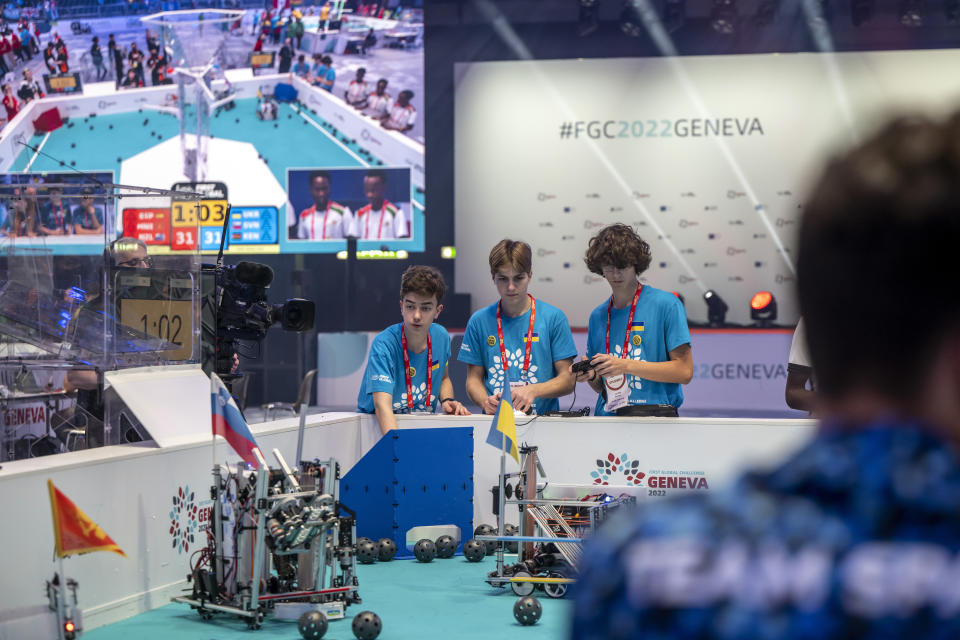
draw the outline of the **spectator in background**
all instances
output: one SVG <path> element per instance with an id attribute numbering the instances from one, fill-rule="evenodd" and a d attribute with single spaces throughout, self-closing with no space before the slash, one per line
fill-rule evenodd
<path id="1" fill-rule="evenodd" d="M 304 36 L 305 28 L 301 17 L 298 15 L 295 20 L 293 24 L 293 28 L 294 36 L 296 43 L 296 47 L 298 50 L 302 48 L 302 40 Z"/>
<path id="2" fill-rule="evenodd" d="M 315 54 L 313 57 L 313 63 L 309 79 L 310 83 L 314 86 L 320 86 L 322 81 L 326 76 L 327 69 L 323 63 L 321 54 Z"/>
<path id="3" fill-rule="evenodd" d="M 0 34 L 0 76 L 5 75 L 10 72 L 11 66 L 8 62 L 7 55 L 11 50 L 9 42 L 4 35 Z"/>
<path id="4" fill-rule="evenodd" d="M 116 81 L 117 87 L 119 87 L 124 78 L 124 63 L 123 65 L 124 55 L 122 50 L 115 41 L 113 34 L 110 34 L 108 44 L 108 50 L 111 54 L 116 76 Z"/>
<path id="5" fill-rule="evenodd" d="M 322 78 L 318 78 L 320 88 L 332 93 L 332 91 L 336 76 L 336 72 L 333 66 L 333 62 L 331 56 L 324 56 L 322 60 L 323 65 L 326 69 L 325 75 Z"/>
<path id="6" fill-rule="evenodd" d="M 399 94 L 396 102 L 389 111 L 389 115 L 382 120 L 382 126 L 386 129 L 393 130 L 405 133 L 413 128 L 416 118 L 416 112 L 410 101 L 414 95 L 412 91 L 408 90 L 404 90 Z"/>
<path id="7" fill-rule="evenodd" d="M 104 218 L 102 206 L 95 204 L 92 192 L 89 188 L 84 188 L 82 192 L 82 197 L 79 206 L 75 207 L 72 212 L 73 233 L 80 235 L 95 235 L 103 233 L 102 227 Z"/>
<path id="8" fill-rule="evenodd" d="M 324 3 L 320 10 L 319 18 L 320 18 L 321 25 L 325 30 L 325 24 L 328 20 L 330 16 L 331 7 L 329 1 Z"/>
<path id="9" fill-rule="evenodd" d="M 11 32 L 10 38 L 13 54 L 17 60 L 23 63 L 26 59 L 20 40 L 16 32 Z"/>
<path id="10" fill-rule="evenodd" d="M 136 43 L 131 43 L 130 49 L 127 57 L 129 65 L 129 69 L 134 71 L 137 77 L 140 86 L 144 86 L 143 54 L 137 47 Z"/>
<path id="11" fill-rule="evenodd" d="M 375 119 L 382 120 L 389 116 L 391 105 L 392 107 L 392 99 L 390 95 L 386 90 L 388 83 L 387 79 L 381 78 L 377 83 L 375 91 L 368 96 L 368 115 Z"/>
<path id="12" fill-rule="evenodd" d="M 159 43 L 156 37 L 151 33 L 150 29 L 145 29 L 145 40 L 148 51 L 153 51 L 159 49 Z"/>
<path id="13" fill-rule="evenodd" d="M 62 40 L 57 46 L 56 58 L 58 71 L 62 74 L 65 74 L 69 72 L 68 58 L 67 49 L 65 44 Z"/>
<path id="14" fill-rule="evenodd" d="M 286 38 L 279 52 L 279 58 L 278 73 L 282 74 L 290 72 L 292 60 L 294 55 L 294 51 L 292 46 L 292 42 L 290 38 Z"/>
<path id="15" fill-rule="evenodd" d="M 39 29 L 34 21 L 30 21 L 28 24 L 28 27 L 33 36 L 31 40 L 31 47 L 33 54 L 40 54 L 41 50 L 39 44 L 40 33 Z"/>
<path id="16" fill-rule="evenodd" d="M 32 71 L 28 68 L 23 70 L 23 80 L 17 93 L 24 105 L 32 100 L 43 98 L 45 95 L 39 82 L 34 79 L 32 75 Z"/>
<path id="17" fill-rule="evenodd" d="M 263 47 L 265 38 L 265 34 L 261 33 L 257 37 L 253 49 L 254 52 L 262 52 Z"/>
<path id="18" fill-rule="evenodd" d="M 102 81 L 108 74 L 107 70 L 104 64 L 103 54 L 99 45 L 99 38 L 95 35 L 92 39 L 92 44 L 90 50 L 91 59 L 96 71 L 96 81 Z"/>
<path id="19" fill-rule="evenodd" d="M 11 208 L 12 215 L 11 230 L 13 236 L 35 237 L 38 233 L 37 227 L 36 200 L 36 188 L 30 185 L 20 188 L 16 188 L 13 193 L 14 199 Z M 4 85 L 5 89 L 10 87 Z"/>
<path id="20" fill-rule="evenodd" d="M 33 56 L 32 36 L 28 28 L 25 23 L 20 25 L 19 34 L 19 38 L 21 45 L 21 51 L 25 60 L 30 60 Z"/>
<path id="21" fill-rule="evenodd" d="M 361 44 L 361 54 L 366 55 L 369 49 L 371 49 L 377 44 L 377 39 L 374 33 L 374 29 L 371 27 Z"/>
<path id="22" fill-rule="evenodd" d="M 305 61 L 305 56 L 302 54 L 298 56 L 297 62 L 293 65 L 293 73 L 298 76 L 305 79 L 309 76 L 310 69 L 309 65 Z"/>
<path id="23" fill-rule="evenodd" d="M 50 40 L 44 50 L 43 55 L 44 63 L 50 75 L 56 75 L 58 71 L 57 60 L 57 53 L 54 48 L 54 43 Z"/>
<path id="24" fill-rule="evenodd" d="M 12 86 L 8 84 L 4 84 L 2 87 L 3 96 L 2 103 L 6 110 L 7 120 L 9 122 L 17 115 L 20 109 L 20 104 L 13 92 Z"/>
<path id="25" fill-rule="evenodd" d="M 138 77 L 136 73 L 133 69 L 129 69 L 126 76 L 121 84 L 121 88 L 127 89 L 138 88 L 143 86 Z"/>
<path id="26" fill-rule="evenodd" d="M 71 215 L 69 209 L 64 203 L 62 197 L 62 188 L 54 187 L 49 190 L 49 198 L 41 202 L 39 208 L 39 228 L 41 233 L 45 235 L 69 235 L 72 230 Z"/>
<path id="27" fill-rule="evenodd" d="M 365 67 L 360 67 L 356 72 L 355 79 L 349 83 L 349 88 L 344 93 L 345 100 L 349 105 L 361 110 L 367 107 L 368 101 L 369 85 L 364 79 L 366 71 Z"/>

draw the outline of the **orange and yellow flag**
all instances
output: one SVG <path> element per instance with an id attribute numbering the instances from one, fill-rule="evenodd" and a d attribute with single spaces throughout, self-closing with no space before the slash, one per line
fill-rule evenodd
<path id="1" fill-rule="evenodd" d="M 48 479 L 47 483 L 50 497 L 53 519 L 56 557 L 61 557 L 98 551 L 111 551 L 127 557 L 121 548 L 96 524 L 68 498 Z"/>

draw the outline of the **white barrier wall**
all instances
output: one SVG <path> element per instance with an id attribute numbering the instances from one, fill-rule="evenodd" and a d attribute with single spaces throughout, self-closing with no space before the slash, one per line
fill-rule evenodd
<path id="1" fill-rule="evenodd" d="M 42 595 L 43 582 L 55 572 L 51 516 L 45 482 L 49 478 L 127 552 L 127 559 L 111 553 L 98 553 L 65 559 L 65 572 L 80 582 L 79 597 L 86 628 L 97 627 L 161 605 L 185 588 L 189 556 L 202 545 L 208 514 L 212 449 L 208 435 L 201 432 L 193 441 L 162 449 L 148 444 L 113 447 L 3 464 L 0 468 L 0 511 L 4 518 L 0 542 L 5 551 L 0 562 L 0 639 L 52 637 L 54 620 Z M 519 429 L 520 441 L 538 445 L 551 483 L 591 484 L 598 461 L 610 454 L 639 461 L 640 486 L 657 492 L 640 497 L 661 499 L 661 478 L 687 479 L 686 486 L 698 485 L 695 491 L 714 490 L 728 481 L 744 464 L 770 464 L 811 435 L 814 425 L 809 421 L 761 421 L 670 419 L 631 420 L 615 418 L 565 419 L 541 418 Z M 336 457 L 344 475 L 380 437 L 374 417 L 354 414 L 310 415 L 304 443 L 304 458 Z M 400 417 L 401 429 L 474 425 L 475 522 L 493 522 L 490 488 L 497 482 L 499 451 L 485 443 L 490 421 L 484 416 L 458 417 Z M 290 462 L 295 457 L 297 418 L 256 425 L 252 429 L 269 462 L 276 446 Z M 217 448 L 217 460 L 234 462 L 238 460 L 221 440 Z M 628 484 L 623 473 L 608 472 L 609 486 Z M 186 503 L 199 508 L 177 510 L 172 499 L 183 491 Z M 663 489 L 664 496 L 675 495 L 680 489 Z"/>

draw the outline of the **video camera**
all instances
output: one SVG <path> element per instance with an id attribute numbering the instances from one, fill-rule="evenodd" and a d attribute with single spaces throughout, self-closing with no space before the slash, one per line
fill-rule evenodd
<path id="1" fill-rule="evenodd" d="M 204 340 L 203 371 L 214 371 L 223 378 L 231 373 L 237 341 L 261 341 L 273 325 L 279 324 L 284 331 L 303 332 L 314 328 L 315 302 L 300 298 L 291 298 L 282 303 L 270 304 L 266 292 L 274 277 L 273 271 L 268 265 L 252 262 L 239 262 L 233 266 L 203 265 L 204 286 L 203 325 Z"/>

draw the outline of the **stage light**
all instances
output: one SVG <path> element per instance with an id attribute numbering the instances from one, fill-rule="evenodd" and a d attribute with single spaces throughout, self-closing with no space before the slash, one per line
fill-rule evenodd
<path id="1" fill-rule="evenodd" d="M 777 318 L 777 304 L 775 298 L 771 292 L 767 291 L 761 291 L 754 294 L 750 302 L 750 311 L 751 319 L 755 321 L 758 326 L 770 326 Z"/>
<path id="2" fill-rule="evenodd" d="M 906 27 L 915 28 L 923 26 L 924 20 L 924 11 L 923 0 L 901 0 L 900 7 L 899 20 L 902 25 Z"/>
<path id="3" fill-rule="evenodd" d="M 726 324 L 725 317 L 729 307 L 714 290 L 709 290 L 702 295 L 707 305 L 708 319 L 709 326 L 714 327 L 720 327 Z"/>
<path id="4" fill-rule="evenodd" d="M 873 15 L 874 0 L 851 0 L 851 21 L 854 26 L 858 27 L 871 20 Z"/>
<path id="5" fill-rule="evenodd" d="M 441 257 L 445 259 L 454 259 L 456 256 L 456 248 L 453 246 L 445 246 L 441 248 Z"/>
<path id="6" fill-rule="evenodd" d="M 642 34 L 644 30 L 638 9 L 638 0 L 625 0 L 623 7 L 620 14 L 620 29 L 626 35 L 632 37 L 638 37 Z"/>
<path id="7" fill-rule="evenodd" d="M 579 8 L 579 15 L 576 32 L 578 36 L 583 37 L 588 36 L 597 30 L 599 26 L 598 0 L 578 0 Z"/>
<path id="8" fill-rule="evenodd" d="M 710 24 L 712 29 L 716 32 L 725 35 L 733 35 L 736 31 L 739 18 L 736 7 L 735 0 L 715 0 L 710 15 Z"/>

